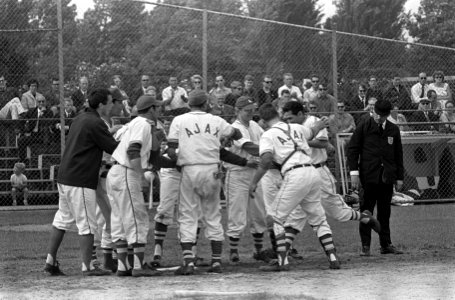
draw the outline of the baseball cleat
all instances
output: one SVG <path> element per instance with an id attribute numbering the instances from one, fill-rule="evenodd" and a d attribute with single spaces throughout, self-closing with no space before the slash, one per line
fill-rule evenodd
<path id="1" fill-rule="evenodd" d="M 394 246 L 393 245 L 389 245 L 386 247 L 381 247 L 380 252 L 382 254 L 403 254 L 403 251 L 399 250 Z"/>
<path id="2" fill-rule="evenodd" d="M 293 248 L 291 248 L 288 254 L 288 256 L 289 256 L 296 260 L 302 260 L 304 259 L 303 256 L 298 253 L 297 249 Z"/>
<path id="3" fill-rule="evenodd" d="M 161 256 L 157 255 L 156 255 L 152 258 L 154 259 L 150 262 L 149 262 L 148 266 L 151 268 L 160 268 L 161 266 Z"/>
<path id="4" fill-rule="evenodd" d="M 204 261 L 204 259 L 200 257 L 197 257 L 197 255 L 194 259 L 194 265 L 200 267 L 206 267 L 211 265 L 208 262 Z"/>
<path id="5" fill-rule="evenodd" d="M 175 270 L 174 274 L 177 275 L 193 275 L 194 273 L 194 264 L 192 263 L 188 264 L 186 264 L 181 266 L 176 270 Z"/>
<path id="6" fill-rule="evenodd" d="M 361 213 L 360 222 L 361 222 L 371 227 L 375 232 L 380 233 L 381 229 L 381 227 L 379 221 L 374 217 L 370 211 L 366 210 Z"/>
<path id="7" fill-rule="evenodd" d="M 98 267 L 99 266 L 94 266 L 94 268 L 90 270 L 84 271 L 82 271 L 82 275 L 85 276 L 107 276 L 112 274 L 111 270 L 104 270 Z"/>
<path id="8" fill-rule="evenodd" d="M 231 252 L 230 255 L 230 261 L 233 263 L 239 263 L 240 261 L 238 252 Z"/>
<path id="9" fill-rule="evenodd" d="M 160 276 L 161 274 L 161 272 L 147 268 L 143 268 L 139 269 L 133 269 L 132 272 L 132 276 L 135 277 L 145 277 Z"/>
<path id="10" fill-rule="evenodd" d="M 331 250 L 327 252 L 327 256 L 329 261 L 329 268 L 332 269 L 340 269 L 340 262 L 336 254 L 335 250 Z"/>
<path id="11" fill-rule="evenodd" d="M 116 276 L 121 277 L 127 277 L 132 276 L 132 271 L 131 269 L 129 270 L 124 271 L 118 270 L 117 269 Z"/>
<path id="12" fill-rule="evenodd" d="M 360 251 L 360 256 L 369 256 L 371 255 L 370 251 L 370 247 L 368 246 L 362 246 L 361 253 Z"/>
<path id="13" fill-rule="evenodd" d="M 290 265 L 288 264 L 283 265 L 279 265 L 279 263 L 277 259 L 274 259 L 270 261 L 268 265 L 262 266 L 259 267 L 259 270 L 266 272 L 272 272 L 289 271 L 290 269 Z"/>
<path id="14" fill-rule="evenodd" d="M 214 262 L 208 270 L 207 272 L 212 273 L 222 273 L 222 267 L 220 262 Z"/>
<path id="15" fill-rule="evenodd" d="M 58 260 L 57 262 L 56 260 L 55 265 L 53 265 L 46 263 L 44 270 L 44 271 L 48 273 L 52 276 L 63 276 L 67 275 L 65 274 L 60 270 Z"/>

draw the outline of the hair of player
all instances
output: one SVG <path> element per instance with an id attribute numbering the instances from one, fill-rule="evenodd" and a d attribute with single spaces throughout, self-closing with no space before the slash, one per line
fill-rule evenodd
<path id="1" fill-rule="evenodd" d="M 278 112 L 275 108 L 271 103 L 262 104 L 258 111 L 260 118 L 267 122 L 275 118 L 278 118 L 279 116 Z"/>
<path id="2" fill-rule="evenodd" d="M 111 95 L 111 94 L 108 89 L 103 88 L 99 88 L 91 91 L 88 98 L 88 101 L 90 108 L 94 109 L 98 109 L 100 102 L 104 105 L 106 105 L 108 101 L 108 96 Z"/>
<path id="3" fill-rule="evenodd" d="M 377 113 L 381 116 L 385 116 L 389 115 L 392 109 L 392 105 L 390 101 L 389 100 L 381 99 L 376 101 L 374 108 L 376 112 Z"/>
<path id="4" fill-rule="evenodd" d="M 288 111 L 292 112 L 293 115 L 297 115 L 300 112 L 304 113 L 304 108 L 302 104 L 296 101 L 290 101 L 285 104 L 282 109 L 283 113 L 290 112 Z"/>

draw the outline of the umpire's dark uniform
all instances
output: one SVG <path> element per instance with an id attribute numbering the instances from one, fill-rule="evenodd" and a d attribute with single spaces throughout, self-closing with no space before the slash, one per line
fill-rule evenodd
<path id="1" fill-rule="evenodd" d="M 394 124 L 386 120 L 380 128 L 380 124 L 376 123 L 372 116 L 359 124 L 356 129 L 350 141 L 348 148 L 348 165 L 351 171 L 359 170 L 360 181 L 364 190 L 364 200 L 360 207 L 361 211 L 368 210 L 372 213 L 377 202 L 377 218 L 381 225 L 380 240 L 381 247 L 385 248 L 391 245 L 389 220 L 391 212 L 390 208 L 393 191 L 393 185 L 398 180 L 403 180 L 404 176 L 403 155 L 400 132 L 398 127 Z M 369 248 L 371 240 L 371 230 L 369 226 L 360 222 L 359 228 L 362 245 Z"/>

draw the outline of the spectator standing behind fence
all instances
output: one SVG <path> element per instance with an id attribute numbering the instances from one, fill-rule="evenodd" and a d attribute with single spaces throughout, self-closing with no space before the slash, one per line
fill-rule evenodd
<path id="1" fill-rule="evenodd" d="M 262 89 L 259 90 L 257 94 L 258 106 L 259 107 L 263 104 L 268 103 L 272 103 L 273 101 L 274 100 L 278 98 L 278 95 L 276 90 L 272 89 L 272 87 L 273 81 L 271 76 L 269 75 L 265 75 L 263 79 L 262 85 Z"/>
<path id="2" fill-rule="evenodd" d="M 176 116 L 185 113 L 189 111 L 189 107 L 187 103 L 188 101 L 188 96 L 184 88 L 178 86 L 178 82 L 177 77 L 171 76 L 169 79 L 169 86 L 162 91 L 162 95 L 163 103 L 165 111 L 165 115 L 171 115 Z"/>
<path id="3" fill-rule="evenodd" d="M 320 79 L 318 75 L 312 75 L 311 78 L 311 87 L 303 92 L 303 100 L 306 104 L 307 103 L 314 101 L 318 97 L 319 93 L 319 85 Z"/>
<path id="4" fill-rule="evenodd" d="M 395 76 L 392 80 L 392 86 L 389 87 L 386 91 L 384 95 L 384 99 L 388 100 L 394 105 L 396 104 L 400 110 L 411 110 L 412 108 L 412 102 L 406 89 L 401 83 L 401 79 L 400 76 Z M 405 113 L 405 115 L 407 114 L 409 113 Z"/>
<path id="5" fill-rule="evenodd" d="M 241 95 L 249 97 L 254 100 L 253 101 L 257 103 L 258 99 L 257 98 L 257 91 L 254 87 L 254 77 L 251 75 L 246 75 L 244 79 L 244 87 L 243 94 Z"/>
<path id="6" fill-rule="evenodd" d="M 51 133 L 51 140 L 54 141 L 58 141 L 60 138 L 60 133 L 62 129 L 62 127 L 65 132 L 65 135 L 67 135 L 73 118 L 76 117 L 76 113 L 73 109 L 73 103 L 71 99 L 72 98 L 65 98 L 64 101 L 64 112 L 65 124 L 63 128 L 60 122 L 60 115 L 59 110 L 54 116 L 54 118 L 58 119 L 58 122 L 52 125 L 51 125 L 50 129 Z"/>
<path id="7" fill-rule="evenodd" d="M 400 113 L 398 113 L 399 108 L 398 105 L 394 104 L 390 116 L 386 119 L 389 121 L 394 124 L 395 124 L 399 127 L 400 131 L 410 131 L 409 127 L 410 126 L 406 125 L 407 121 L 404 115 Z"/>
<path id="8" fill-rule="evenodd" d="M 377 78 L 375 75 L 371 75 L 369 78 L 368 84 L 369 86 L 366 92 L 366 98 L 367 100 L 373 97 L 379 100 L 383 99 L 383 94 L 381 90 L 379 89 L 378 85 Z"/>
<path id="9" fill-rule="evenodd" d="M 24 205 L 28 205 L 28 197 L 27 178 L 23 173 L 25 170 L 25 164 L 19 162 L 14 164 L 13 171 L 14 173 L 11 175 L 10 180 L 12 186 L 11 193 L 13 202 L 12 205 L 15 206 L 17 205 L 17 197 L 19 193 L 23 193 L 23 203 Z"/>
<path id="10" fill-rule="evenodd" d="M 41 94 L 37 92 L 39 85 L 38 81 L 36 79 L 32 79 L 28 81 L 29 89 L 27 92 L 22 95 L 21 103 L 25 111 L 27 111 L 36 107 L 37 105 L 37 98 L 40 97 L 44 98 L 45 97 Z"/>
<path id="11" fill-rule="evenodd" d="M 366 85 L 361 83 L 358 88 L 358 94 L 352 98 L 348 100 L 345 104 L 346 107 L 345 110 L 351 112 L 355 112 L 364 111 L 365 107 L 369 104 L 366 98 L 366 93 L 367 89 Z M 356 124 L 358 124 L 359 121 L 362 115 L 362 113 L 352 113 L 352 115 Z"/>
<path id="12" fill-rule="evenodd" d="M 77 112 L 82 111 L 85 107 L 89 107 L 87 106 L 88 96 L 88 89 L 89 85 L 88 78 L 84 76 L 80 78 L 79 83 L 79 88 L 72 94 L 71 98 L 73 102 L 73 104 Z"/>
<path id="13" fill-rule="evenodd" d="M 134 90 L 131 97 L 130 98 L 129 106 L 132 107 L 135 105 L 139 97 L 144 95 L 146 94 L 147 86 L 148 88 L 151 84 L 151 80 L 149 75 L 143 74 L 141 77 L 140 86 Z"/>
<path id="14" fill-rule="evenodd" d="M 51 110 L 54 114 L 55 116 L 58 112 L 58 108 L 60 104 L 59 82 L 58 78 L 52 78 L 51 81 L 51 85 L 50 89 L 45 95 L 45 96 L 47 103 Z"/>
<path id="15" fill-rule="evenodd" d="M 336 114 L 334 119 L 336 127 L 336 132 L 341 133 L 350 133 L 354 131 L 356 127 L 354 119 L 352 115 L 346 112 L 345 111 L 345 104 L 343 101 L 339 101 L 337 104 L 338 113 Z"/>
<path id="16" fill-rule="evenodd" d="M 38 106 L 27 111 L 24 117 L 26 120 L 24 127 L 24 133 L 18 140 L 18 152 L 19 158 L 22 162 L 26 162 L 26 147 L 35 144 L 48 144 L 50 131 L 51 121 L 42 119 L 52 119 L 54 115 L 51 110 L 46 107 L 46 101 L 44 97 L 40 93 L 37 97 Z"/>
<path id="17" fill-rule="evenodd" d="M 284 90 L 289 90 L 290 92 L 291 98 L 293 98 L 301 102 L 302 103 L 304 103 L 303 95 L 298 87 L 293 85 L 293 81 L 294 81 L 293 77 L 291 73 L 286 73 L 283 75 L 283 79 L 284 85 L 282 86 L 278 89 L 278 95 L 281 96 L 282 94 L 281 92 Z"/>
<path id="18" fill-rule="evenodd" d="M 410 118 L 410 122 L 433 123 L 431 124 L 423 124 L 411 125 L 411 128 L 415 131 L 431 131 L 438 130 L 438 126 L 435 123 L 439 122 L 439 117 L 433 113 L 430 109 L 430 104 L 431 104 L 430 100 L 426 98 L 422 98 L 419 103 L 418 110 L 412 113 Z"/>
<path id="19" fill-rule="evenodd" d="M 219 75 L 215 77 L 216 85 L 213 89 L 211 89 L 209 93 L 211 97 L 212 103 L 213 104 L 217 104 L 215 103 L 219 102 L 220 97 L 223 97 L 223 99 L 232 92 L 231 89 L 225 86 L 225 81 L 223 75 Z"/>
<path id="20" fill-rule="evenodd" d="M 446 102 L 446 110 L 442 113 L 440 117 L 440 121 L 445 123 L 452 122 L 449 124 L 443 124 L 444 131 L 450 133 L 454 133 L 455 131 L 455 121 L 454 106 L 454 102 L 450 100 Z"/>
<path id="21" fill-rule="evenodd" d="M 403 252 L 394 247 L 391 241 L 389 220 L 391 212 L 391 201 L 394 184 L 398 192 L 402 188 L 404 176 L 403 153 L 400 133 L 398 127 L 387 120 L 392 108 L 391 102 L 385 100 L 379 100 L 375 103 L 373 116 L 361 123 L 356 129 L 348 145 L 348 164 L 350 171 L 352 188 L 357 189 L 362 185 L 364 192 L 364 199 L 360 207 L 361 212 L 366 210 L 373 212 L 377 204 L 377 218 L 381 225 L 379 236 L 381 249 L 380 254 L 402 254 Z M 362 245 L 361 256 L 370 256 L 371 229 L 367 224 L 359 223 L 359 229 Z"/>
<path id="22" fill-rule="evenodd" d="M 231 86 L 231 90 L 232 92 L 226 96 L 225 100 L 225 104 L 229 105 L 233 107 L 234 107 L 237 100 L 242 94 L 243 92 L 243 88 L 241 82 L 237 81 L 233 81 L 230 86 Z"/>
<path id="23" fill-rule="evenodd" d="M 203 90 L 203 79 L 201 75 L 196 74 L 191 77 L 192 90 Z"/>
<path id="24" fill-rule="evenodd" d="M 124 109 L 123 111 L 124 117 L 129 117 L 131 113 L 132 106 L 129 98 L 126 92 L 122 88 L 122 80 L 120 75 L 113 75 L 112 79 L 113 81 L 113 85 L 111 85 L 111 88 L 115 88 L 118 89 L 121 94 L 123 99 L 122 102 Z"/>
<path id="25" fill-rule="evenodd" d="M 412 102 L 418 105 L 420 101 L 421 98 L 425 98 L 429 89 L 429 86 L 427 82 L 427 77 L 426 73 L 420 73 L 419 76 L 419 82 L 413 85 L 411 89 Z"/>
<path id="26" fill-rule="evenodd" d="M 337 110 L 337 103 L 336 99 L 327 92 L 328 88 L 326 83 L 322 82 L 321 82 L 318 87 L 318 95 L 313 102 L 317 104 L 318 112 L 322 114 L 323 115 L 333 115 Z"/>
<path id="27" fill-rule="evenodd" d="M 441 104 L 441 108 L 445 109 L 445 104 L 448 100 L 452 100 L 452 93 L 450 87 L 448 83 L 444 82 L 444 73 L 441 71 L 435 71 L 433 74 L 433 78 L 434 82 L 429 84 L 429 89 L 435 91 L 437 95 L 438 100 Z"/>

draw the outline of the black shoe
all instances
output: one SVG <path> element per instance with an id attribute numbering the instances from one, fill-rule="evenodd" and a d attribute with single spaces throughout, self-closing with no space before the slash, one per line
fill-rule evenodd
<path id="1" fill-rule="evenodd" d="M 360 256 L 369 256 L 371 255 L 370 251 L 370 247 L 368 246 L 362 246 L 362 249 L 360 253 Z"/>
<path id="2" fill-rule="evenodd" d="M 64 276 L 67 274 L 65 274 L 60 270 L 59 266 L 59 262 L 57 261 L 56 260 L 55 265 L 53 265 L 46 263 L 44 270 L 52 276 Z"/>
<path id="3" fill-rule="evenodd" d="M 340 269 L 340 262 L 337 255 L 335 250 L 330 250 L 329 252 L 328 250 L 326 254 L 329 262 L 329 268 L 332 269 Z"/>
<path id="4" fill-rule="evenodd" d="M 132 276 L 132 269 L 124 271 L 118 270 L 117 269 L 116 276 L 121 277 L 125 277 Z"/>
<path id="5" fill-rule="evenodd" d="M 403 251 L 398 250 L 395 246 L 391 245 L 389 245 L 385 247 L 381 247 L 380 252 L 382 254 L 403 254 Z"/>
<path id="6" fill-rule="evenodd" d="M 194 265 L 200 267 L 206 267 L 211 265 L 208 262 L 204 261 L 204 259 L 200 257 L 197 257 L 197 255 L 194 259 Z"/>
<path id="7" fill-rule="evenodd" d="M 367 225 L 376 232 L 380 234 L 381 228 L 379 221 L 374 217 L 370 211 L 366 210 L 361 213 L 360 223 L 361 222 Z"/>
<path id="8" fill-rule="evenodd" d="M 153 260 L 148 264 L 150 268 L 160 268 L 161 266 L 161 256 L 157 255 L 156 254 L 153 258 Z"/>
<path id="9" fill-rule="evenodd" d="M 289 256 L 296 260 L 302 260 L 304 259 L 303 256 L 298 253 L 298 252 L 295 248 L 291 248 L 288 254 L 288 256 Z"/>
<path id="10" fill-rule="evenodd" d="M 194 273 L 194 264 L 192 263 L 188 264 L 186 264 L 179 267 L 174 273 L 176 275 L 193 275 Z"/>

